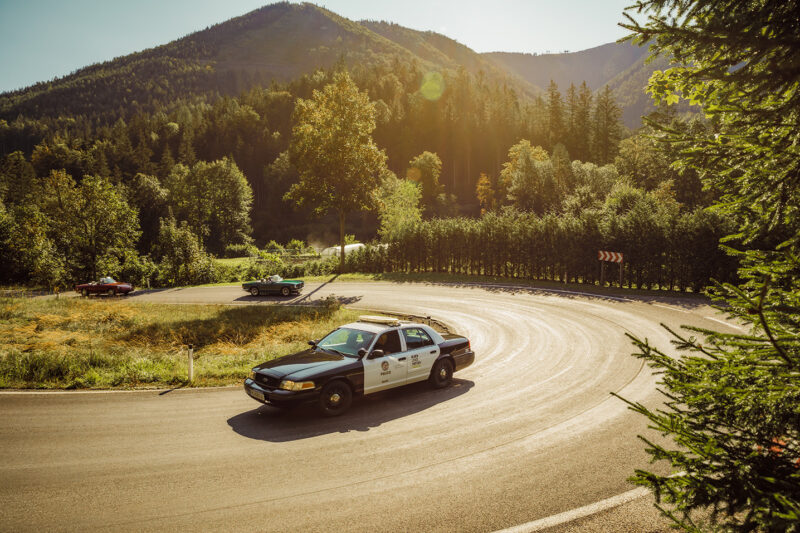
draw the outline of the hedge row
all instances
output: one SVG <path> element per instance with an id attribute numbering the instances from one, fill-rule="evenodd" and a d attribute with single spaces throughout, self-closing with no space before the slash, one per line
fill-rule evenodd
<path id="1" fill-rule="evenodd" d="M 542 217 L 525 213 L 491 213 L 479 219 L 457 218 L 428 220 L 407 229 L 396 242 L 386 245 L 370 246 L 350 254 L 347 259 L 347 270 L 365 272 L 435 272 L 595 284 L 600 278 L 599 250 L 624 253 L 623 285 L 628 287 L 699 291 L 713 279 L 727 282 L 735 277 L 736 262 L 719 247 L 720 238 L 731 233 L 730 222 L 714 213 L 699 209 L 688 213 L 657 217 L 644 213 L 629 213 L 614 217 L 600 211 L 587 210 L 578 215 L 546 215 Z M 618 265 L 607 266 L 606 281 L 618 280 Z"/>

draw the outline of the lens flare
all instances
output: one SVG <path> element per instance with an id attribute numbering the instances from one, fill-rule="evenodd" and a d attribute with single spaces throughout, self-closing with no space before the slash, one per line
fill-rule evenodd
<path id="1" fill-rule="evenodd" d="M 431 101 L 438 100 L 442 95 L 445 89 L 445 82 L 441 73 L 433 71 L 425 74 L 420 88 L 420 92 L 423 97 Z"/>

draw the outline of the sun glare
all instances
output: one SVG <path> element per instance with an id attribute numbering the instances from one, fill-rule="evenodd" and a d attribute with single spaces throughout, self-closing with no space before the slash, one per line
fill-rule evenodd
<path id="1" fill-rule="evenodd" d="M 433 101 L 438 100 L 442 95 L 445 89 L 445 82 L 441 73 L 434 71 L 432 71 L 425 74 L 422 81 L 420 89 L 421 94 L 427 99 Z"/>

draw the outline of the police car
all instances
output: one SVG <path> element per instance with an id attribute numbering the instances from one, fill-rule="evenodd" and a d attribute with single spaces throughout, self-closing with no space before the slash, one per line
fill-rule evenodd
<path id="1" fill-rule="evenodd" d="M 391 317 L 361 316 L 359 321 L 341 326 L 319 340 L 309 341 L 310 349 L 273 360 L 255 367 L 244 383 L 245 392 L 257 401 L 277 407 L 289 407 L 303 403 L 316 403 L 322 413 L 329 416 L 341 415 L 350 407 L 353 398 L 404 385 L 427 380 L 436 388 L 446 387 L 451 383 L 453 373 L 472 364 L 475 357 L 467 338 L 456 335 L 442 335 L 426 324 L 404 321 Z"/>

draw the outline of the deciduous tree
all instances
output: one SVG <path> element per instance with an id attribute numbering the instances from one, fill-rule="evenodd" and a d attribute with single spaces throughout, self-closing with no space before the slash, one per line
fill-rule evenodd
<path id="1" fill-rule="evenodd" d="M 295 110 L 295 119 L 290 146 L 290 159 L 301 175 L 299 182 L 293 185 L 285 197 L 300 206 L 310 206 L 315 214 L 323 214 L 332 210 L 338 212 L 340 235 L 340 270 L 344 270 L 344 241 L 346 217 L 348 213 L 365 210 L 372 206 L 373 192 L 378 186 L 380 177 L 386 169 L 386 156 L 373 142 L 372 133 L 375 128 L 375 110 L 366 93 L 361 92 L 345 71 L 335 75 L 332 82 L 320 90 L 315 90 L 311 99 L 298 99 Z"/>

